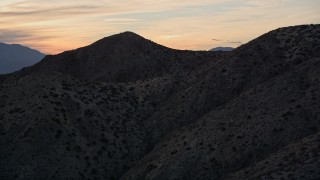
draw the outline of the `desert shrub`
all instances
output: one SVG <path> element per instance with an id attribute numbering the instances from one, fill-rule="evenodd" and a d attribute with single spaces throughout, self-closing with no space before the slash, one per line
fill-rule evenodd
<path id="1" fill-rule="evenodd" d="M 56 133 L 55 138 L 58 139 L 62 136 L 62 131 L 60 129 L 56 131 Z"/>

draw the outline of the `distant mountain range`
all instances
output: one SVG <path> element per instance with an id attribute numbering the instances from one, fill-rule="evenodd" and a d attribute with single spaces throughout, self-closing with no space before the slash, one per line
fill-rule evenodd
<path id="1" fill-rule="evenodd" d="M 235 49 L 231 47 L 217 47 L 210 50 L 211 51 L 216 51 L 214 52 L 221 51 L 231 51 Z"/>
<path id="2" fill-rule="evenodd" d="M 40 62 L 32 66 L 7 75 L 0 75 L 0 179 L 121 179 L 125 180 L 152 179 L 158 180 L 167 179 L 227 179 L 231 180 L 278 179 L 320 179 L 320 25 L 304 25 L 275 29 L 237 48 L 231 52 L 193 51 L 176 50 L 162 46 L 131 32 L 125 32 L 104 38 L 88 46 L 56 55 L 47 56 Z"/>
<path id="3" fill-rule="evenodd" d="M 21 45 L 15 44 L 8 44 L 0 43 L 0 74 L 4 74 L 13 72 L 19 70 L 24 67 L 27 67 L 33 65 L 41 60 L 45 55 L 41 53 L 40 52 Z"/>

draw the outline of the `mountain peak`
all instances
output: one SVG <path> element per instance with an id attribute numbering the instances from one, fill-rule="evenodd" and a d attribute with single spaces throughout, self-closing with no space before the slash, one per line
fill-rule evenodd
<path id="1" fill-rule="evenodd" d="M 91 45 L 88 47 L 93 46 L 93 48 L 101 47 L 101 46 L 105 48 L 112 49 L 112 47 L 118 49 L 134 49 L 141 46 L 149 45 L 155 45 L 157 44 L 133 32 L 127 31 L 124 32 L 106 37 L 103 38 L 95 42 Z"/>
<path id="2" fill-rule="evenodd" d="M 0 41 L 0 74 L 5 74 L 13 72 L 18 70 L 24 67 L 30 66 L 40 61 L 45 55 L 38 51 L 22 45 L 18 44 L 11 44 L 1 43 Z"/>
<path id="3" fill-rule="evenodd" d="M 99 40 L 88 46 L 62 53 L 56 56 L 49 56 L 44 59 L 45 60 L 33 69 L 44 71 L 57 71 L 65 73 L 70 73 L 74 76 L 81 78 L 79 79 L 109 81 L 121 82 L 134 81 L 157 76 L 162 73 L 162 69 L 158 70 L 160 64 L 164 64 L 164 61 L 168 59 L 166 54 L 171 53 L 172 50 L 149 40 L 133 32 L 126 31 L 121 33 L 106 37 Z M 148 69 L 153 69 L 158 72 L 149 73 Z"/>
<path id="4" fill-rule="evenodd" d="M 0 78 L 0 179 L 64 179 L 68 178 L 77 179 L 187 179 L 249 179 L 289 179 L 319 179 L 320 118 L 319 114 L 320 84 L 320 26 L 303 26 L 276 30 L 237 48 L 233 53 L 224 53 L 205 51 L 189 51 L 166 49 L 130 32 L 126 32 L 103 39 L 90 46 L 56 55 L 48 56 L 44 60 L 32 67 Z"/>
<path id="5" fill-rule="evenodd" d="M 126 32 L 123 32 L 109 36 L 105 37 L 102 39 L 101 40 L 105 40 L 113 39 L 120 40 L 131 40 L 129 39 L 136 40 L 146 40 L 145 38 L 133 32 L 129 31 L 124 31 Z M 96 42 L 99 42 L 100 41 L 99 39 L 99 41 Z"/>
<path id="6" fill-rule="evenodd" d="M 220 47 L 213 48 L 209 51 L 231 51 L 235 49 L 232 47 L 224 47 L 218 46 Z"/>
<path id="7" fill-rule="evenodd" d="M 136 33 L 129 31 L 125 31 L 120 33 L 117 35 L 121 35 L 132 36 L 138 36 L 142 37 Z"/>

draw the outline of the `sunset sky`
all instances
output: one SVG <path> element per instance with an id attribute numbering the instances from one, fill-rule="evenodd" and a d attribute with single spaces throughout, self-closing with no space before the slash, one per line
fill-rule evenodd
<path id="1" fill-rule="evenodd" d="M 0 0 L 0 42 L 22 44 L 49 54 L 55 54 L 67 50 L 73 49 L 90 44 L 97 40 L 110 35 L 125 31 L 132 31 L 156 42 L 172 48 L 182 49 L 207 50 L 217 46 L 229 46 L 236 47 L 264 33 L 279 27 L 303 24 L 320 24 L 320 0 L 182 0 L 83 0 L 11 0 Z"/>

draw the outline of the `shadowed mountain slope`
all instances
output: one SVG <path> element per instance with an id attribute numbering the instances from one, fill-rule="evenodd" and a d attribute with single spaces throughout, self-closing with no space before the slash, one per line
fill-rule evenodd
<path id="1" fill-rule="evenodd" d="M 85 80 L 94 81 L 125 82 L 143 80 L 166 76 L 184 76 L 191 71 L 197 70 L 196 67 L 207 64 L 215 56 L 219 55 L 219 53 L 206 52 L 182 51 L 175 50 L 164 47 L 131 32 L 125 32 L 102 39 L 86 47 L 78 49 L 75 51 L 69 51 L 56 56 L 48 56 L 40 63 L 34 67 L 35 70 L 37 67 L 39 71 L 56 71 L 75 76 L 80 79 Z"/>
<path id="2" fill-rule="evenodd" d="M 212 179 L 302 178 L 306 179 L 319 178 L 319 133 L 320 121 L 319 117 L 320 59 L 320 25 L 306 25 L 276 29 L 230 52 L 202 52 L 173 50 L 154 43 L 130 32 L 123 33 L 105 38 L 89 46 L 54 56 L 48 56 L 42 61 L 34 66 L 6 76 L 0 76 L 0 178 L 32 179 L 36 178 L 49 179 L 73 178 L 78 179 Z"/>

